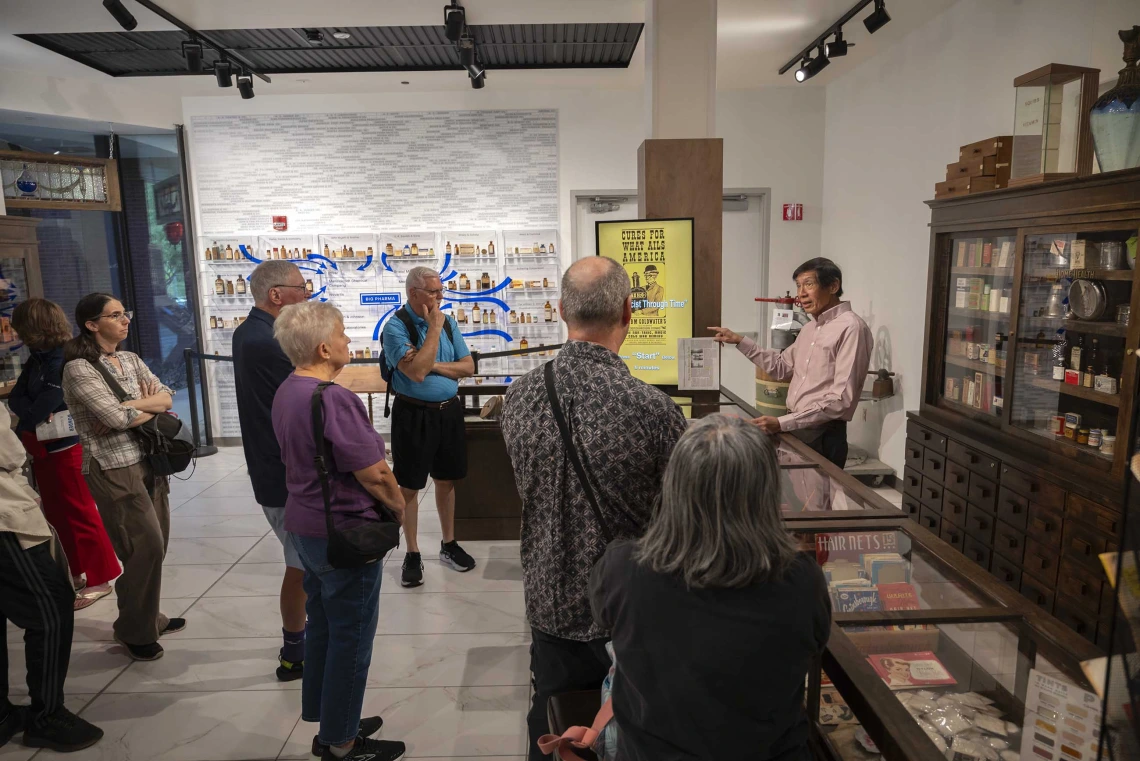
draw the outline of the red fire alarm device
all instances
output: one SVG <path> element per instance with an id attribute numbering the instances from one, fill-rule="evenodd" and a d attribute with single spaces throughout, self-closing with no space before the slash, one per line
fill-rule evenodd
<path id="1" fill-rule="evenodd" d="M 802 221 L 803 217 L 803 205 L 798 203 L 793 204 L 783 204 L 783 221 Z"/>

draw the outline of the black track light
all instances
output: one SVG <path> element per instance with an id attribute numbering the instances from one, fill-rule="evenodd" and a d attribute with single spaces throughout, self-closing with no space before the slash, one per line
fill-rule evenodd
<path id="1" fill-rule="evenodd" d="M 324 36 L 321 30 L 317 29 L 305 29 L 306 40 L 311 45 L 319 45 L 324 43 Z"/>
<path id="2" fill-rule="evenodd" d="M 225 88 L 233 86 L 232 71 L 232 65 L 227 61 L 219 60 L 215 62 L 213 70 L 219 87 Z"/>
<path id="3" fill-rule="evenodd" d="M 103 5 L 123 28 L 128 31 L 134 30 L 137 26 L 137 21 L 133 15 L 129 12 L 120 0 L 103 0 Z"/>
<path id="4" fill-rule="evenodd" d="M 476 58 L 475 43 L 472 37 L 464 35 L 458 42 L 457 47 L 460 63 L 463 66 L 469 69 L 476 64 Z"/>
<path id="5" fill-rule="evenodd" d="M 454 1 L 451 4 L 444 7 L 444 22 L 446 37 L 453 42 L 458 42 L 463 34 L 466 25 L 464 8 Z"/>
<path id="6" fill-rule="evenodd" d="M 865 18 L 863 22 L 868 32 L 873 34 L 889 22 L 891 19 L 885 8 L 885 0 L 875 0 L 875 9 L 872 14 Z"/>
<path id="7" fill-rule="evenodd" d="M 795 78 L 797 82 L 802 82 L 809 78 L 808 68 L 811 63 L 810 55 L 804 57 L 803 61 L 801 62 L 801 66 L 795 73 Z"/>
<path id="8" fill-rule="evenodd" d="M 237 78 L 237 87 L 242 99 L 252 99 L 254 95 L 252 75 L 243 71 Z"/>
<path id="9" fill-rule="evenodd" d="M 202 61 L 203 49 L 201 43 L 190 41 L 182 42 L 182 53 L 185 59 L 188 71 L 195 73 L 201 73 L 203 69 Z"/>
<path id="10" fill-rule="evenodd" d="M 485 70 L 481 69 L 477 75 L 472 73 L 470 76 L 471 82 L 472 89 L 484 89 L 486 79 Z"/>
<path id="11" fill-rule="evenodd" d="M 820 45 L 819 49 L 815 58 L 809 60 L 805 58 L 805 64 L 794 74 L 797 82 L 804 82 L 818 74 L 821 70 L 827 66 L 830 62 L 824 50 L 824 46 Z"/>
<path id="12" fill-rule="evenodd" d="M 847 55 L 849 47 L 853 47 L 854 43 L 848 43 L 843 37 L 842 29 L 838 29 L 835 34 L 835 40 L 825 43 L 825 53 L 828 58 L 839 57 Z"/>

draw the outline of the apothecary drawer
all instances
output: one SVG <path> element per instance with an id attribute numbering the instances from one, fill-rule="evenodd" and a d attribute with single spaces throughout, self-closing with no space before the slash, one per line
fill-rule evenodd
<path id="1" fill-rule="evenodd" d="M 939 534 L 942 521 L 942 518 L 939 512 L 927 506 L 923 506 L 920 512 L 919 524 L 921 525 L 936 535 Z"/>
<path id="2" fill-rule="evenodd" d="M 1099 574 L 1104 574 L 1099 558 L 1102 553 L 1115 551 L 1118 547 L 1117 541 L 1112 537 L 1108 536 L 1075 521 L 1066 520 L 1064 528 L 1062 552 L 1063 557 L 1080 563 Z"/>
<path id="3" fill-rule="evenodd" d="M 1055 549 L 1047 547 L 1032 539 L 1027 537 L 1022 564 L 1024 570 L 1043 580 L 1051 587 L 1056 584 L 1059 563 L 1059 559 Z"/>
<path id="4" fill-rule="evenodd" d="M 921 488 L 922 476 L 920 471 L 908 467 L 904 469 L 903 480 L 903 493 L 918 499 L 921 495 Z"/>
<path id="5" fill-rule="evenodd" d="M 945 471 L 944 485 L 947 489 L 956 493 L 964 497 L 968 496 L 970 471 L 962 465 L 951 460 L 947 459 L 945 467 Z"/>
<path id="6" fill-rule="evenodd" d="M 997 480 L 999 476 L 1000 461 L 951 439 L 947 446 L 947 455 L 949 459 L 963 465 L 968 469 L 990 479 Z"/>
<path id="7" fill-rule="evenodd" d="M 1068 559 L 1061 559 L 1060 570 L 1057 585 L 1057 591 L 1070 599 L 1093 616 L 1110 612 L 1113 603 L 1111 586 L 1101 580 L 1101 578 Z"/>
<path id="8" fill-rule="evenodd" d="M 924 477 L 922 481 L 922 485 L 919 499 L 922 504 L 939 513 L 940 513 L 944 490 L 941 484 L 929 478 Z"/>
<path id="9" fill-rule="evenodd" d="M 920 513 L 922 506 L 920 502 L 912 496 L 908 495 L 904 495 L 900 506 L 906 517 L 918 523 Z"/>
<path id="10" fill-rule="evenodd" d="M 989 569 L 991 560 L 991 549 L 984 543 L 978 540 L 971 535 L 967 535 L 964 540 L 963 549 L 963 554 L 978 565 L 987 570 Z"/>
<path id="11" fill-rule="evenodd" d="M 1029 502 L 1028 498 L 1017 494 L 1002 486 L 999 490 L 999 494 L 996 507 L 996 514 L 998 518 L 1023 531 L 1027 528 Z"/>
<path id="12" fill-rule="evenodd" d="M 1022 577 L 1022 569 L 1016 564 L 999 554 L 994 554 L 992 558 L 990 571 L 993 576 L 1001 582 L 1005 584 L 1015 591 L 1019 591 Z"/>
<path id="13" fill-rule="evenodd" d="M 1066 501 L 1065 514 L 1067 519 L 1075 519 L 1104 533 L 1117 537 L 1121 534 L 1123 518 L 1117 511 L 1076 494 L 1068 493 Z"/>
<path id="14" fill-rule="evenodd" d="M 945 452 L 947 448 L 947 440 L 944 435 L 925 428 L 912 421 L 908 421 L 906 432 L 908 438 L 921 443 L 924 447 L 934 449 L 940 452 Z"/>
<path id="15" fill-rule="evenodd" d="M 944 455 L 927 448 L 924 450 L 922 471 L 923 475 L 940 483 L 943 483 L 945 476 L 945 464 L 946 460 Z"/>
<path id="16" fill-rule="evenodd" d="M 950 520 L 943 516 L 941 527 L 939 534 L 940 538 L 952 547 L 960 552 L 964 550 L 964 541 L 966 537 L 964 530 Z"/>
<path id="17" fill-rule="evenodd" d="M 1057 595 L 1053 609 L 1053 615 L 1074 631 L 1095 644 L 1097 627 L 1097 621 L 1095 616 L 1091 616 L 1063 595 Z"/>
<path id="18" fill-rule="evenodd" d="M 1044 545 L 1049 547 L 1059 553 L 1062 542 L 1062 532 L 1063 520 L 1060 513 L 1043 507 L 1030 501 L 1029 510 L 1029 519 L 1027 523 L 1027 535 Z"/>
<path id="19" fill-rule="evenodd" d="M 944 519 L 953 521 L 960 527 L 965 525 L 967 508 L 967 503 L 964 498 L 948 490 L 944 490 L 941 514 Z"/>
<path id="20" fill-rule="evenodd" d="M 997 496 L 997 485 L 992 481 L 976 474 L 971 474 L 968 495 L 969 502 L 993 514 Z"/>
<path id="21" fill-rule="evenodd" d="M 1065 493 L 1063 489 L 1055 484 L 1007 465 L 1003 465 L 1001 469 L 1001 484 L 1015 492 L 1024 496 L 1046 507 L 1057 510 L 1063 510 L 1065 502 Z"/>
<path id="22" fill-rule="evenodd" d="M 968 535 L 990 547 L 992 543 L 995 520 L 992 515 L 985 511 L 979 509 L 977 505 L 970 503 L 967 509 L 966 523 L 963 527 Z"/>
<path id="23" fill-rule="evenodd" d="M 1055 593 L 1052 588 L 1052 583 L 1047 583 L 1037 580 L 1027 572 L 1022 574 L 1020 591 L 1029 601 L 1038 606 L 1048 613 L 1052 613 L 1055 597 Z"/>
<path id="24" fill-rule="evenodd" d="M 996 523 L 994 530 L 993 547 L 998 554 L 1018 565 L 1022 564 L 1026 542 L 1025 532 L 1020 531 L 999 519 Z"/>
<path id="25" fill-rule="evenodd" d="M 904 450 L 904 465 L 910 467 L 921 470 L 924 447 L 919 443 L 909 438 L 905 441 Z"/>

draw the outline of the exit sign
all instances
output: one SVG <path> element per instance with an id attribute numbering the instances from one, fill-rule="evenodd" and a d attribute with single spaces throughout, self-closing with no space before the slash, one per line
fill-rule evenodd
<path id="1" fill-rule="evenodd" d="M 783 221 L 802 221 L 803 217 L 803 205 L 798 203 L 791 204 L 783 204 Z"/>

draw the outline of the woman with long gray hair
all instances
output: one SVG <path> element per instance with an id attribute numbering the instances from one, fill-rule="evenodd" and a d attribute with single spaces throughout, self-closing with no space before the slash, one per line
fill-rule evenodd
<path id="1" fill-rule="evenodd" d="M 825 579 L 813 558 L 798 553 L 781 520 L 779 471 L 773 440 L 742 418 L 714 414 L 693 424 L 677 443 L 664 475 L 661 505 L 641 540 L 611 544 L 591 577 L 591 604 L 597 622 L 610 631 L 617 665 L 612 694 L 614 713 L 620 731 L 618 753 L 624 761 L 721 758 L 778 759 L 809 758 L 807 718 L 803 708 L 805 676 L 826 643 L 830 625 L 830 605 Z"/>

